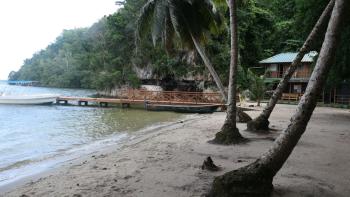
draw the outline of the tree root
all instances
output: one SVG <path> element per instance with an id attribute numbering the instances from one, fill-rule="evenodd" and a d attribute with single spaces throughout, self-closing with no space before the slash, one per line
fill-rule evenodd
<path id="1" fill-rule="evenodd" d="M 222 128 L 220 132 L 217 133 L 214 140 L 210 141 L 210 143 L 217 144 L 228 145 L 245 143 L 249 140 L 246 139 L 242 136 L 237 128 L 232 126 L 233 125 L 227 124 L 225 123 Z"/>
<path id="2" fill-rule="evenodd" d="M 266 120 L 266 118 L 262 116 L 259 116 L 253 120 L 248 122 L 247 125 L 247 129 L 248 131 L 259 132 L 265 132 L 269 131 L 269 122 L 267 118 Z"/>
<path id="3" fill-rule="evenodd" d="M 233 196 L 246 197 L 266 197 L 270 196 L 271 192 L 273 191 L 273 187 L 272 182 L 273 178 L 268 170 L 264 170 L 254 163 L 252 164 L 241 168 L 234 171 L 229 172 L 221 176 L 215 178 L 210 191 L 207 195 L 209 197 L 229 197 Z"/>
<path id="4" fill-rule="evenodd" d="M 246 123 L 253 120 L 252 119 L 247 113 L 245 113 L 242 109 L 238 108 L 237 109 L 236 121 L 240 123 Z"/>

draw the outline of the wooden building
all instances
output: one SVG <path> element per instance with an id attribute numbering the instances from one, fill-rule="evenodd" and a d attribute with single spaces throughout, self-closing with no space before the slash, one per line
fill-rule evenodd
<path id="1" fill-rule="evenodd" d="M 281 53 L 261 61 L 259 63 L 265 70 L 265 78 L 266 83 L 271 85 L 274 90 L 286 71 L 293 61 L 297 55 L 297 53 Z M 306 54 L 302 60 L 301 64 L 300 64 L 290 80 L 287 89 L 284 90 L 284 93 L 289 93 L 302 94 L 304 93 L 310 77 L 313 69 L 312 65 L 314 61 L 314 58 L 317 54 L 317 52 L 311 52 Z"/>
<path id="2" fill-rule="evenodd" d="M 290 80 L 286 89 L 283 91 L 282 100 L 289 100 L 298 101 L 305 91 L 313 70 L 313 64 L 316 60 L 317 52 L 310 52 L 303 57 L 301 64 L 300 64 Z M 263 68 L 265 73 L 265 83 L 273 90 L 275 89 L 282 78 L 284 74 L 293 61 L 297 55 L 297 53 L 292 53 L 281 53 L 266 59 L 259 62 L 261 68 Z M 335 87 L 330 88 L 324 90 L 322 95 L 320 95 L 319 102 L 322 102 L 326 104 L 337 104 L 350 105 L 350 81 L 345 81 Z"/>

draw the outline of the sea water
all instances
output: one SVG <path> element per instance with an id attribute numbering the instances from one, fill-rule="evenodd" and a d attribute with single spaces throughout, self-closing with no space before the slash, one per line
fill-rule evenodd
<path id="1" fill-rule="evenodd" d="M 179 114 L 164 112 L 151 112 L 140 109 L 103 108 L 93 107 L 65 106 L 56 105 L 44 106 L 0 105 L 0 187 L 27 176 L 32 175 L 64 161 L 92 151 L 100 145 L 108 143 L 117 144 L 121 140 L 132 136 L 134 132 L 144 128 L 167 122 L 173 121 L 179 118 Z M 91 90 L 61 89 L 33 87 L 11 86 L 0 82 L 0 92 L 4 92 L 6 95 L 57 94 L 67 96 L 77 96 L 82 97 L 94 94 L 95 92 Z"/>

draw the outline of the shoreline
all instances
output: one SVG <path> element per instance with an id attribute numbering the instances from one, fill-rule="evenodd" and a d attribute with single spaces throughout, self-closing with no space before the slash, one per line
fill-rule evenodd
<path id="1" fill-rule="evenodd" d="M 232 146 L 220 146 L 207 143 L 221 127 L 225 117 L 225 113 L 220 112 L 209 115 L 196 115 L 192 120 L 178 121 L 170 125 L 136 137 L 123 143 L 119 148 L 112 146 L 104 150 L 98 150 L 94 153 L 65 164 L 53 172 L 43 175 L 35 180 L 19 185 L 5 193 L 0 192 L 0 196 L 20 196 L 24 194 L 28 196 L 163 196 L 201 196 L 207 192 L 214 177 L 248 164 L 252 162 L 268 149 L 272 145 L 273 141 L 288 124 L 290 117 L 294 112 L 296 106 L 278 105 L 271 118 L 271 127 L 276 130 L 267 135 L 260 135 L 244 131 L 246 124 L 237 124 L 244 137 L 251 139 L 248 144 Z M 350 173 L 347 168 L 350 164 L 348 153 L 350 146 L 350 133 L 348 129 L 350 114 L 348 110 L 317 107 L 306 132 L 285 165 L 276 176 L 274 182 L 275 190 L 272 196 L 334 196 L 345 197 L 350 191 Z M 211 156 L 216 164 L 222 167 L 222 171 L 216 172 L 201 171 L 201 165 L 206 156 Z M 247 111 L 254 118 L 260 111 Z"/>
<path id="2" fill-rule="evenodd" d="M 104 139 L 102 139 L 86 144 L 66 150 L 65 153 L 57 153 L 57 155 L 50 156 L 48 159 L 39 160 L 20 167 L 21 168 L 14 168 L 4 172 L 10 173 L 17 170 L 21 171 L 27 174 L 22 174 L 18 177 L 8 180 L 3 180 L 0 184 L 0 195 L 14 189 L 34 180 L 37 180 L 53 172 L 56 172 L 58 169 L 66 167 L 83 159 L 95 154 L 101 154 L 106 152 L 110 152 L 112 147 L 118 149 L 122 146 L 129 141 L 132 141 L 146 135 L 150 134 L 163 128 L 178 124 L 195 119 L 192 115 L 183 115 L 171 121 L 155 123 L 146 127 L 130 133 L 127 131 L 110 136 Z M 24 171 L 25 169 L 29 169 L 33 171 L 28 173 L 28 170 Z"/>

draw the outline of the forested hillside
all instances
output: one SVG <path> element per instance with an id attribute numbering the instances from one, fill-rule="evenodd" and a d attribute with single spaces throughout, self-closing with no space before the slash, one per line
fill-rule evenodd
<path id="1" fill-rule="evenodd" d="M 166 53 L 160 45 L 153 47 L 150 36 L 136 52 L 135 43 L 135 34 L 137 19 L 140 10 L 146 0 L 126 0 L 123 8 L 112 15 L 104 17 L 89 28 L 66 30 L 51 44 L 47 48 L 36 53 L 30 58 L 25 60 L 23 65 L 19 71 L 10 73 L 9 80 L 35 80 L 46 86 L 82 88 L 108 89 L 125 84 L 136 87 L 141 83 L 134 71 L 134 67 L 149 67 L 153 69 L 155 78 L 172 77 L 181 77 L 189 74 L 208 74 L 199 58 L 189 58 L 187 48 L 179 48 L 171 55 Z M 327 0 L 244 0 L 239 3 L 239 31 L 240 69 L 239 83 L 241 87 L 247 86 L 247 69 L 256 65 L 258 61 L 274 54 L 286 51 L 296 51 L 302 44 L 328 2 Z M 229 51 L 230 45 L 227 27 L 215 35 L 208 35 L 206 42 L 206 49 L 210 59 L 222 80 L 226 85 L 228 82 L 228 75 L 230 55 Z M 348 25 L 344 30 L 341 47 L 338 51 L 338 57 L 329 81 L 333 84 L 341 82 L 350 77 L 350 47 L 350 26 Z M 228 24 L 228 11 L 225 6 L 220 5 L 218 8 Z M 318 51 L 322 42 L 320 37 L 318 45 L 313 48 Z M 346 24 L 350 24 L 350 16 L 349 19 Z"/>

